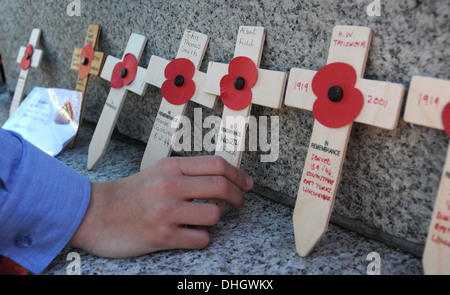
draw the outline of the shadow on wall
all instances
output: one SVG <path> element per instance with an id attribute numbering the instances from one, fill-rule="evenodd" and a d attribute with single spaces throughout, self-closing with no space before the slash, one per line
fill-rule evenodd
<path id="1" fill-rule="evenodd" d="M 2 61 L 1 49 L 0 51 L 0 93 L 4 92 L 6 89 L 6 78 Z"/>

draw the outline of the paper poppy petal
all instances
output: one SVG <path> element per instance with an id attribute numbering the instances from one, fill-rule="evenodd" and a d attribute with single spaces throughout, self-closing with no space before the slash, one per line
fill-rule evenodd
<path id="1" fill-rule="evenodd" d="M 251 102 L 252 98 L 252 92 L 251 88 L 245 88 L 241 90 L 237 90 L 234 86 L 234 82 L 235 78 L 230 75 L 226 75 L 221 79 L 220 84 L 220 90 L 221 94 L 220 95 L 223 102 L 227 107 L 233 110 L 241 110 L 248 106 Z"/>
<path id="2" fill-rule="evenodd" d="M 176 76 L 180 75 L 184 77 L 185 80 L 191 80 L 194 76 L 196 70 L 195 66 L 191 60 L 184 58 L 179 58 L 172 61 L 166 66 L 165 71 L 165 78 L 169 80 L 174 80 Z"/>
<path id="3" fill-rule="evenodd" d="M 110 83 L 111 87 L 116 89 L 121 88 L 124 84 L 123 80 L 120 76 L 120 72 L 123 67 L 124 69 L 124 66 L 122 62 L 118 62 L 115 66 L 113 70 Z"/>
<path id="4" fill-rule="evenodd" d="M 28 45 L 26 49 L 23 57 L 21 63 L 21 67 L 23 70 L 27 70 L 30 66 L 31 65 L 31 61 L 33 53 L 33 47 L 32 45 Z M 28 53 L 29 57 L 28 60 L 26 57 Z"/>
<path id="5" fill-rule="evenodd" d="M 364 97 L 360 90 L 356 89 L 354 86 L 357 80 L 357 75 L 355 70 L 350 65 L 343 63 L 332 63 L 322 68 L 314 77 L 312 83 L 312 89 L 317 98 L 313 106 L 313 113 L 315 118 L 323 125 L 332 128 L 339 128 L 347 125 L 353 121 L 360 113 L 364 104 Z M 337 86 L 342 89 L 343 95 L 339 101 L 335 102 L 331 101 L 328 96 L 328 91 L 332 86 Z"/>
<path id="6" fill-rule="evenodd" d="M 353 67 L 345 63 L 331 63 L 320 69 L 314 77 L 312 83 L 312 87 L 314 94 L 318 97 L 327 97 L 329 88 L 337 85 L 341 87 L 341 88 L 351 86 L 349 87 L 353 87 L 356 83 L 357 77 L 356 72 Z"/>
<path id="7" fill-rule="evenodd" d="M 125 55 L 122 63 L 127 70 L 127 74 L 123 79 L 123 85 L 127 85 L 131 84 L 134 80 L 137 74 L 138 64 L 136 57 L 133 54 L 129 53 Z"/>
<path id="8" fill-rule="evenodd" d="M 315 118 L 323 125 L 332 128 L 339 128 L 350 124 L 359 114 L 364 104 L 364 97 L 360 90 L 353 88 L 346 88 L 344 91 L 344 96 L 340 102 L 333 102 L 327 98 L 323 99 L 317 99 L 313 106 L 313 113 Z"/>
<path id="9" fill-rule="evenodd" d="M 450 136 L 450 103 L 448 103 L 444 108 L 442 112 L 442 122 L 445 130 L 449 138 Z"/>
<path id="10" fill-rule="evenodd" d="M 191 80 L 185 81 L 183 85 L 179 87 L 175 85 L 173 80 L 166 80 L 161 87 L 161 91 L 164 98 L 170 103 L 174 105 L 179 105 L 183 104 L 187 102 L 191 99 L 195 92 L 196 88 L 195 83 Z"/>
<path id="11" fill-rule="evenodd" d="M 258 72 L 256 66 L 252 60 L 247 57 L 241 56 L 239 57 L 233 58 L 229 65 L 228 70 L 228 74 L 236 78 L 240 77 L 244 78 L 245 82 L 245 87 L 252 88 L 256 83 L 258 76 Z"/>
<path id="12" fill-rule="evenodd" d="M 79 77 L 83 78 L 83 79 L 87 77 L 89 75 L 91 68 L 91 63 L 94 57 L 95 51 L 92 45 L 90 44 L 86 44 L 86 45 L 83 49 L 80 56 L 79 73 Z M 86 60 L 87 58 L 87 64 L 83 65 L 81 62 L 85 56 Z"/>

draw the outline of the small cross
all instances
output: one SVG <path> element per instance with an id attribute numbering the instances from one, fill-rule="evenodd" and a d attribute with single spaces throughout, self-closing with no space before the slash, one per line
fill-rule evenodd
<path id="1" fill-rule="evenodd" d="M 89 148 L 87 166 L 89 170 L 93 169 L 105 153 L 122 107 L 128 91 L 131 91 L 142 96 L 145 92 L 147 85 L 145 81 L 146 69 L 138 66 L 138 62 L 141 57 L 147 41 L 146 37 L 133 33 L 130 37 L 122 59 L 121 60 L 112 56 L 108 56 L 104 64 L 100 77 L 110 82 L 111 88 L 109 93 L 92 138 Z"/>
<path id="2" fill-rule="evenodd" d="M 168 97 L 162 99 L 141 164 L 141 171 L 158 160 L 169 156 L 171 152 L 173 143 L 176 137 L 176 132 L 180 125 L 180 117 L 185 113 L 188 99 L 206 107 L 213 109 L 217 101 L 217 96 L 203 92 L 206 74 L 199 71 L 209 40 L 208 36 L 194 31 L 186 30 L 183 35 L 175 60 L 171 62 L 163 58 L 152 56 L 147 69 L 147 74 L 146 81 L 150 84 L 170 93 L 163 93 Z M 183 74 L 186 65 L 190 66 L 194 77 L 189 77 L 176 73 L 170 81 L 166 74 L 178 62 L 181 62 L 184 68 L 179 70 Z M 184 96 L 187 91 L 190 91 L 188 96 Z M 188 79 L 193 81 L 190 86 Z M 195 89 L 189 89 L 193 84 Z"/>
<path id="3" fill-rule="evenodd" d="M 266 32 L 265 27 L 241 26 L 238 32 L 233 60 L 228 64 L 213 62 L 209 62 L 205 86 L 205 92 L 220 96 L 224 104 L 224 108 L 219 132 L 216 138 L 216 154 L 221 156 L 232 165 L 239 168 L 245 143 L 245 135 L 252 104 L 256 104 L 277 109 L 281 107 L 285 86 L 287 74 L 283 72 L 272 71 L 259 68 Z M 216 202 L 223 209 L 225 204 Z"/>
<path id="4" fill-rule="evenodd" d="M 362 79 L 366 63 L 372 35 L 371 28 L 351 26 L 335 26 L 332 36 L 327 65 L 318 72 L 300 69 L 291 69 L 286 92 L 285 105 L 314 111 L 315 121 L 308 151 L 298 193 L 293 218 L 295 239 L 297 252 L 301 256 L 307 256 L 324 234 L 327 229 L 332 210 L 353 121 L 392 130 L 396 128 L 405 87 L 403 85 Z"/>
<path id="5" fill-rule="evenodd" d="M 412 78 L 409 90 L 405 109 L 404 120 L 410 123 L 446 131 L 450 138 L 450 81 L 426 77 L 416 76 Z M 436 200 L 429 229 L 422 261 L 425 275 L 450 275 L 450 145 L 447 153 Z"/>
<path id="6" fill-rule="evenodd" d="M 84 104 L 90 74 L 97 76 L 99 76 L 102 68 L 105 56 L 104 52 L 99 52 L 95 51 L 100 34 L 101 28 L 99 25 L 93 25 L 89 25 L 83 49 L 77 48 L 74 50 L 70 69 L 78 71 L 78 75 L 76 87 L 76 90 L 82 92 L 82 97 L 79 121 L 79 126 L 81 126 L 83 116 Z M 69 145 L 69 148 L 73 146 L 76 140 L 79 130 L 72 141 Z"/>
<path id="7" fill-rule="evenodd" d="M 33 30 L 27 47 L 21 47 L 17 59 L 17 63 L 21 63 L 21 69 L 18 81 L 15 90 L 10 109 L 10 117 L 19 106 L 23 99 L 24 95 L 25 86 L 28 79 L 29 73 L 29 67 L 39 68 L 43 55 L 43 50 L 36 48 L 39 43 L 40 38 L 43 30 L 34 28 Z"/>

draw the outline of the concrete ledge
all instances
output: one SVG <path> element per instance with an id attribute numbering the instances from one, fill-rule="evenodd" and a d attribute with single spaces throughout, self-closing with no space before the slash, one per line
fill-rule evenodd
<path id="1" fill-rule="evenodd" d="M 413 255 L 397 248 L 393 248 L 381 242 L 366 238 L 356 233 L 331 224 L 328 231 L 310 255 L 304 259 L 296 254 L 292 225 L 292 208 L 288 206 L 261 197 L 261 188 L 257 192 L 246 193 L 246 205 L 243 211 L 237 212 L 230 210 L 224 215 L 217 225 L 210 229 L 211 237 L 210 246 L 202 250 L 186 250 L 164 251 L 130 259 L 107 259 L 91 255 L 81 250 L 68 246 L 60 253 L 43 274 L 50 275 L 65 275 L 70 261 L 66 260 L 67 254 L 74 251 L 81 255 L 81 274 L 108 274 L 187 275 L 286 275 L 319 274 L 366 275 L 368 263 L 367 255 L 372 252 L 379 252 L 381 260 L 381 274 L 404 274 L 413 275 L 424 274 L 420 259 Z M 143 145 L 123 141 L 119 135 L 113 137 L 106 153 L 96 170 L 88 171 L 86 167 L 88 146 L 93 133 L 93 125 L 85 122 L 82 128 L 77 142 L 74 148 L 63 152 L 57 158 L 80 173 L 85 175 L 93 181 L 105 181 L 127 176 L 139 171 L 140 160 L 144 151 Z M 0 99 L 0 125 L 7 120 L 10 101 L 8 96 L 2 95 Z M 266 196 L 271 191 L 265 191 Z"/>

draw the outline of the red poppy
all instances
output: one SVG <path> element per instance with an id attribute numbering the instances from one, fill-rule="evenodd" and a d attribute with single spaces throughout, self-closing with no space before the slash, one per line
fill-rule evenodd
<path id="1" fill-rule="evenodd" d="M 317 98 L 313 106 L 313 113 L 315 118 L 323 125 L 332 128 L 337 128 L 345 126 L 352 122 L 359 114 L 364 104 L 364 97 L 360 90 L 354 87 L 357 80 L 357 75 L 352 66 L 344 63 L 333 63 L 327 65 L 318 71 L 314 77 L 312 83 L 312 89 Z"/>
<path id="2" fill-rule="evenodd" d="M 128 85 L 132 83 L 136 76 L 138 68 L 138 63 L 136 58 L 133 54 L 129 53 L 124 56 L 124 57 L 122 62 L 118 62 L 115 66 L 113 70 L 110 84 L 112 88 L 116 89 L 120 88 L 124 85 Z"/>
<path id="3" fill-rule="evenodd" d="M 223 102 L 227 107 L 233 110 L 242 110 L 250 104 L 252 99 L 252 88 L 256 83 L 258 76 L 258 71 L 253 61 L 246 57 L 241 56 L 233 59 L 230 63 L 228 69 L 228 74 L 223 77 L 220 82 L 220 95 Z"/>
<path id="4" fill-rule="evenodd" d="M 176 105 L 180 105 L 185 103 L 191 99 L 195 92 L 196 86 L 193 80 L 192 80 L 196 70 L 194 65 L 189 59 L 183 58 L 179 58 L 172 61 L 166 66 L 165 71 L 165 77 L 167 80 L 162 84 L 161 90 L 163 97 L 170 103 Z"/>
<path id="5" fill-rule="evenodd" d="M 448 103 L 444 108 L 442 112 L 442 121 L 444 128 L 444 129 L 449 137 L 450 137 L 450 103 Z"/>
<path id="6" fill-rule="evenodd" d="M 26 49 L 23 57 L 21 63 L 21 67 L 23 70 L 27 70 L 31 64 L 31 60 L 33 53 L 33 47 L 32 45 L 28 45 Z"/>
<path id="7" fill-rule="evenodd" d="M 91 68 L 91 63 L 94 57 L 95 51 L 92 45 L 91 44 L 87 44 L 83 49 L 81 53 L 80 59 L 79 72 L 79 77 L 82 78 L 86 78 L 90 72 Z"/>

